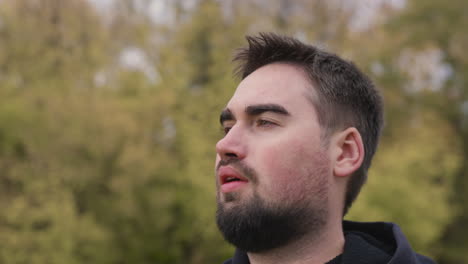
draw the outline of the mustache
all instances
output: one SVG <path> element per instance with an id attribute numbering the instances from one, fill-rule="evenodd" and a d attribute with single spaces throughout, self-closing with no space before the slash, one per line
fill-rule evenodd
<path id="1" fill-rule="evenodd" d="M 251 181 L 255 184 L 257 177 L 256 171 L 243 163 L 238 159 L 228 159 L 226 160 L 220 160 L 216 167 L 216 171 L 218 171 L 220 167 L 229 165 L 240 173 L 250 181 Z"/>

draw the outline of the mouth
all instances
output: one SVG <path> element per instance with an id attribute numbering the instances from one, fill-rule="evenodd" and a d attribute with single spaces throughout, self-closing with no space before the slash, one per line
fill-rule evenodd
<path id="1" fill-rule="evenodd" d="M 236 171 L 230 167 L 226 167 L 222 166 L 218 171 L 218 175 L 220 184 L 220 188 L 223 193 L 226 193 L 236 191 L 240 189 L 246 185 L 249 181 L 247 178 L 241 175 Z"/>

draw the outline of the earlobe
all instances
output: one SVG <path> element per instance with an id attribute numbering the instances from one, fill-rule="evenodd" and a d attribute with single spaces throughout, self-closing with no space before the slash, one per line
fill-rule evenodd
<path id="1" fill-rule="evenodd" d="M 336 135 L 335 142 L 336 152 L 334 166 L 334 175 L 339 177 L 348 176 L 357 170 L 358 170 L 362 163 L 364 158 L 364 148 L 361 136 L 358 130 L 354 127 L 350 127 Z"/>

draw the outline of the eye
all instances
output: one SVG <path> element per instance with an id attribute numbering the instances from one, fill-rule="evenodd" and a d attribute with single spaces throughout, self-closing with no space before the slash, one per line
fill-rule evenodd
<path id="1" fill-rule="evenodd" d="M 233 125 L 223 124 L 222 124 L 220 128 L 221 133 L 225 134 L 224 135 L 228 134 L 228 133 L 231 129 Z"/>
<path id="2" fill-rule="evenodd" d="M 277 124 L 273 122 L 268 120 L 262 119 L 258 119 L 256 122 L 257 126 L 265 127 L 274 126 Z"/>
<path id="3" fill-rule="evenodd" d="M 222 129 L 224 133 L 224 134 L 228 134 L 228 133 L 231 129 L 233 127 L 222 127 Z"/>
<path id="4" fill-rule="evenodd" d="M 237 122 L 230 120 L 226 120 L 228 121 L 225 121 L 221 123 L 221 127 L 220 128 L 222 133 L 224 133 L 224 135 L 228 134 L 228 133 L 233 127 L 236 123 Z"/>

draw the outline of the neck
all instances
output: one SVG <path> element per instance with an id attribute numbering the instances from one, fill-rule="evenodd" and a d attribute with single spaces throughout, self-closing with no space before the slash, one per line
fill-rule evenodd
<path id="1" fill-rule="evenodd" d="M 251 264 L 271 264 L 275 263 L 290 264 L 312 264 L 317 263 L 324 264 L 343 252 L 344 244 L 344 237 L 340 221 L 338 224 L 329 222 L 328 226 L 324 228 L 320 234 L 307 234 L 300 239 L 282 247 L 265 252 L 259 253 L 247 253 Z"/>

